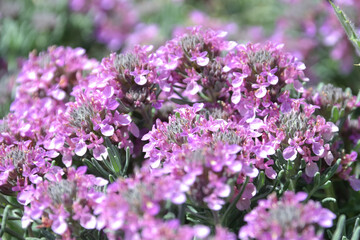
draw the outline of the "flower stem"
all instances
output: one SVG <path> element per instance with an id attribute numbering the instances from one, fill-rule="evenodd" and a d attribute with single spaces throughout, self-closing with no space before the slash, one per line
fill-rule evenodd
<path id="1" fill-rule="evenodd" d="M 237 195 L 235 199 L 231 202 L 229 206 L 226 210 L 224 214 L 221 219 L 221 225 L 224 226 L 225 226 L 225 223 L 230 212 L 232 212 L 232 211 L 241 197 L 244 191 L 246 186 L 249 181 L 249 177 L 246 177 L 246 179 L 242 186 L 240 193 Z"/>

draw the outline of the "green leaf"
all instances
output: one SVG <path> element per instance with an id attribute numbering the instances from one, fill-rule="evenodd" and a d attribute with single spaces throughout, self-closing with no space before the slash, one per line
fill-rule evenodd
<path id="1" fill-rule="evenodd" d="M 331 112 L 331 121 L 335 123 L 336 122 L 338 121 L 340 115 L 339 113 L 339 109 L 335 106 L 333 106 Z"/>
<path id="2" fill-rule="evenodd" d="M 108 156 L 110 160 L 112 170 L 114 170 L 114 172 L 116 175 L 120 175 L 121 169 L 122 171 L 121 158 L 119 152 L 119 150 L 113 145 L 109 139 L 110 138 L 105 138 L 105 142 L 107 147 L 108 155 Z"/>
<path id="3" fill-rule="evenodd" d="M 360 141 L 359 139 L 354 149 L 357 153 L 360 149 Z"/>
<path id="4" fill-rule="evenodd" d="M 170 100 L 175 103 L 181 105 L 192 105 L 193 103 L 189 101 L 187 101 L 183 99 L 171 98 Z"/>
<path id="5" fill-rule="evenodd" d="M 326 173 L 322 175 L 321 180 L 321 184 L 325 184 L 335 173 L 339 166 L 341 161 L 341 159 L 338 159 L 336 163 L 328 169 Z"/>
<path id="6" fill-rule="evenodd" d="M 353 232 L 355 232 L 356 228 L 359 226 L 360 218 L 356 218 L 355 224 L 354 225 Z"/>
<path id="7" fill-rule="evenodd" d="M 2 237 L 5 231 L 6 223 L 7 223 L 7 219 L 9 215 L 9 210 L 10 212 L 11 205 L 6 205 L 6 206 L 3 212 L 3 217 L 1 222 L 0 237 Z"/>
<path id="8" fill-rule="evenodd" d="M 263 171 L 262 170 L 259 174 L 257 185 L 257 191 L 259 191 L 265 184 L 265 175 Z"/>
<path id="9" fill-rule="evenodd" d="M 324 198 L 321 202 L 323 203 L 332 202 L 336 203 L 336 199 L 331 197 L 326 197 L 328 198 Z"/>
<path id="10" fill-rule="evenodd" d="M 278 174 L 277 179 L 276 177 L 276 181 L 281 181 L 281 179 L 284 175 L 285 174 L 285 170 L 281 170 Z"/>
<path id="11" fill-rule="evenodd" d="M 345 222 L 346 218 L 345 215 L 341 215 L 337 223 L 337 226 L 335 231 L 332 237 L 332 240 L 340 240 L 342 236 L 343 230 L 345 226 Z"/>
<path id="12" fill-rule="evenodd" d="M 314 176 L 314 184 L 316 188 L 320 186 L 320 173 L 318 172 L 316 172 Z"/>
<path id="13" fill-rule="evenodd" d="M 112 183 L 116 181 L 116 178 L 112 175 L 110 173 L 109 178 L 110 183 Z"/>
<path id="14" fill-rule="evenodd" d="M 328 228 L 326 232 L 330 239 L 331 237 L 332 239 L 333 234 L 332 233 Z"/>
<path id="15" fill-rule="evenodd" d="M 103 177 L 106 179 L 108 177 L 109 173 L 106 171 L 104 169 L 98 162 L 96 159 L 92 158 L 91 157 L 91 162 L 93 166 L 97 169 L 102 176 Z"/>
<path id="16" fill-rule="evenodd" d="M 360 53 L 360 39 L 356 32 L 356 30 L 353 24 L 346 15 L 340 8 L 330 1 L 330 3 L 332 6 L 334 10 L 336 15 L 343 27 L 350 41 L 351 41 L 358 53 Z"/>
<path id="17" fill-rule="evenodd" d="M 352 238 L 351 236 L 351 240 L 356 240 L 360 239 L 360 227 L 357 227 L 353 233 Z"/>
<path id="18" fill-rule="evenodd" d="M 326 189 L 327 188 L 331 186 L 332 182 L 329 180 L 325 182 L 322 186 L 322 188 Z"/>
<path id="19" fill-rule="evenodd" d="M 108 156 L 110 160 L 111 165 L 115 173 L 118 173 L 120 171 L 120 167 L 121 167 L 117 162 L 116 156 L 114 154 L 110 147 L 107 147 Z"/>
<path id="20" fill-rule="evenodd" d="M 130 149 L 128 146 L 126 149 L 126 156 L 125 165 L 123 169 L 122 176 L 125 176 L 127 172 L 130 160 Z"/>

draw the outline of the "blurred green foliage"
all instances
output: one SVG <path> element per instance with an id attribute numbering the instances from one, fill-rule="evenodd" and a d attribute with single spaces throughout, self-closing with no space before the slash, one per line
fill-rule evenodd
<path id="1" fill-rule="evenodd" d="M 22 57 L 27 57 L 30 51 L 34 50 L 41 51 L 52 45 L 66 45 L 76 47 L 80 46 L 89 50 L 101 46 L 100 44 L 96 44 L 93 38 L 93 29 L 92 24 L 89 18 L 83 15 L 70 12 L 67 0 L 54 0 L 50 1 L 46 0 L 1 0 L 0 5 L 0 56 L 8 62 L 8 68 L 10 72 L 17 68 L 17 58 Z"/>

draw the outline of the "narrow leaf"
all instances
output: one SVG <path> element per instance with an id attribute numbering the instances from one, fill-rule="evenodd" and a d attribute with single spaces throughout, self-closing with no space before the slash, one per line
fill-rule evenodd
<path id="1" fill-rule="evenodd" d="M 335 231 L 332 237 L 332 240 L 340 240 L 342 237 L 343 229 L 345 225 L 345 219 L 346 219 L 345 215 L 341 215 L 337 223 L 337 226 Z"/>
<path id="2" fill-rule="evenodd" d="M 360 239 L 360 227 L 357 227 L 353 233 L 352 238 L 351 236 L 351 240 L 356 240 Z"/>
<path id="3" fill-rule="evenodd" d="M 339 113 L 339 109 L 335 106 L 333 106 L 331 112 L 331 121 L 335 123 L 336 122 L 338 121 L 340 115 Z"/>
<path id="4" fill-rule="evenodd" d="M 191 105 L 192 103 L 192 102 L 181 99 L 171 98 L 170 100 L 175 103 L 181 105 Z"/>
<path id="5" fill-rule="evenodd" d="M 336 15 L 343 27 L 350 41 L 351 41 L 358 53 L 359 55 L 360 51 L 360 39 L 353 24 L 343 11 L 337 6 L 332 2 L 330 0 L 330 3 L 332 6 L 334 10 Z"/>

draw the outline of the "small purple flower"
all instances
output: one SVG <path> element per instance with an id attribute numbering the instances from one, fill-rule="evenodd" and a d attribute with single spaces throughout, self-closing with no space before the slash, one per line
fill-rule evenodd
<path id="1" fill-rule="evenodd" d="M 279 80 L 277 76 L 275 75 L 273 75 L 277 72 L 277 68 L 274 68 L 269 71 L 265 71 L 261 73 L 261 76 L 267 77 L 267 79 L 268 83 L 272 85 L 276 85 L 277 84 Z"/>
<path id="2" fill-rule="evenodd" d="M 131 72 L 130 71 L 130 75 L 134 76 L 135 78 L 134 80 L 136 84 L 141 85 L 143 85 L 147 83 L 147 80 L 146 75 L 149 74 L 150 71 L 149 70 L 145 70 L 141 69 L 143 70 L 136 69 L 135 71 Z"/>
<path id="3" fill-rule="evenodd" d="M 206 51 L 201 52 L 201 53 L 197 51 L 193 51 L 192 53 L 191 51 L 191 56 L 190 60 L 192 61 L 196 61 L 196 63 L 200 66 L 206 66 L 209 62 L 209 58 L 205 56 L 208 54 Z"/>

